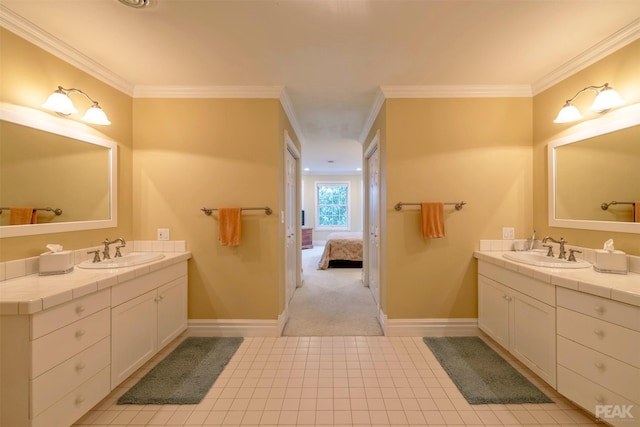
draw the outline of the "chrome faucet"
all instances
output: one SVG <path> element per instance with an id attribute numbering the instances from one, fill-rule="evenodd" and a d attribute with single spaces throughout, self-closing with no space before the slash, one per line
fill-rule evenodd
<path id="1" fill-rule="evenodd" d="M 558 256 L 559 259 L 566 259 L 566 255 L 565 244 L 567 241 L 566 242 L 562 236 L 559 241 L 558 241 L 554 239 L 550 236 L 546 236 L 542 241 L 543 243 L 547 243 L 549 240 L 555 243 L 559 244 L 559 252 L 560 252 Z M 553 256 L 553 254 L 551 248 L 549 250 L 548 256 Z"/>
<path id="2" fill-rule="evenodd" d="M 119 242 L 122 244 L 116 248 L 115 258 L 120 257 L 121 257 L 120 248 L 126 246 L 126 241 L 122 238 L 118 238 L 111 241 L 107 238 L 106 238 L 103 243 L 104 244 L 103 259 L 104 260 L 112 259 L 111 258 L 109 251 L 109 245 Z"/>

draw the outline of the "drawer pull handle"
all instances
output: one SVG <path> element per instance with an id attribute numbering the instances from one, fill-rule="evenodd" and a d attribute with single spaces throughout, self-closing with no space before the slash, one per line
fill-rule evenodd
<path id="1" fill-rule="evenodd" d="M 604 337 L 605 334 L 603 330 L 599 329 L 595 329 L 593 333 L 599 337 Z"/>
<path id="2" fill-rule="evenodd" d="M 604 370 L 605 366 L 605 364 L 601 362 L 597 362 L 594 364 L 596 368 L 600 370 Z"/>
<path id="3" fill-rule="evenodd" d="M 75 310 L 77 314 L 81 314 L 85 311 L 85 307 L 82 305 L 78 305 Z"/>
<path id="4" fill-rule="evenodd" d="M 594 307 L 594 311 L 595 311 L 600 314 L 604 313 L 605 310 L 603 306 L 597 305 Z"/>
<path id="5" fill-rule="evenodd" d="M 86 331 L 84 329 L 80 329 L 78 330 L 77 330 L 75 334 L 76 336 L 76 338 L 80 338 L 85 335 Z"/>
<path id="6" fill-rule="evenodd" d="M 79 362 L 76 366 L 76 370 L 79 371 L 80 371 L 86 368 L 86 364 L 82 362 Z"/>
<path id="7" fill-rule="evenodd" d="M 80 395 L 78 396 L 77 396 L 75 400 L 75 404 L 78 405 L 84 402 L 85 400 L 84 396 Z"/>

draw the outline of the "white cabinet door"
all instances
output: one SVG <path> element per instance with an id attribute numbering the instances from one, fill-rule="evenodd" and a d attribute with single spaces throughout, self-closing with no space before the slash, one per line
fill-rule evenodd
<path id="1" fill-rule="evenodd" d="M 553 387 L 556 388 L 556 353 L 555 308 L 515 291 L 511 293 L 513 297 L 509 304 L 512 312 L 511 325 L 510 350 L 512 354 Z"/>
<path id="2" fill-rule="evenodd" d="M 478 322 L 479 328 L 504 347 L 509 349 L 509 297 L 506 292 L 506 287 L 494 281 L 483 276 L 479 276 L 478 299 Z"/>
<path id="3" fill-rule="evenodd" d="M 148 360 L 156 353 L 157 321 L 157 290 L 153 290 L 118 306 L 112 309 L 112 333 L 111 386 L 112 390 Z"/>
<path id="4" fill-rule="evenodd" d="M 175 338 L 187 328 L 187 277 L 182 277 L 171 282 L 163 286 L 158 289 L 157 308 L 157 335 L 158 349 L 162 348 Z"/>

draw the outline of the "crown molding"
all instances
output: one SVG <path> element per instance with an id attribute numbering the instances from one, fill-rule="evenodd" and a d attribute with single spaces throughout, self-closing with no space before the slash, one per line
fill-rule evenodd
<path id="1" fill-rule="evenodd" d="M 283 86 L 136 86 L 133 94 L 134 98 L 268 98 L 279 99 L 283 90 Z"/>
<path id="2" fill-rule="evenodd" d="M 121 77 L 105 67 L 79 52 L 75 49 L 41 29 L 22 17 L 16 14 L 5 6 L 0 3 L 0 26 L 14 33 L 44 50 L 49 53 L 61 59 L 114 88 L 128 95 L 132 95 L 133 91 L 133 85 Z"/>
<path id="3" fill-rule="evenodd" d="M 368 115 L 359 137 L 359 142 L 363 145 L 366 141 L 366 139 L 381 108 L 385 100 L 385 96 L 383 92 L 379 86 L 376 91 L 374 102 L 371 107 Z"/>
<path id="4" fill-rule="evenodd" d="M 530 86 L 526 85 L 437 85 L 433 86 L 379 86 L 385 98 L 475 98 L 504 97 L 532 97 Z"/>
<path id="5" fill-rule="evenodd" d="M 293 105 L 289 96 L 286 88 L 282 88 L 280 95 L 280 101 L 283 108 L 288 118 L 294 132 L 298 139 L 300 145 L 304 145 L 304 137 L 298 120 L 294 110 Z"/>
<path id="6" fill-rule="evenodd" d="M 536 95 L 565 79 L 591 65 L 636 40 L 640 38 L 640 18 L 638 18 L 612 35 L 581 54 L 577 56 L 542 78 L 532 84 L 532 94 Z"/>

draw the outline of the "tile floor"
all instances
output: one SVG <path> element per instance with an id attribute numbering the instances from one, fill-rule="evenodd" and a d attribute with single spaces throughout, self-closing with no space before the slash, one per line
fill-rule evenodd
<path id="1" fill-rule="evenodd" d="M 591 426 L 597 425 L 590 416 L 560 396 L 518 362 L 488 340 L 492 346 L 552 399 L 556 403 L 542 404 L 487 405 L 469 405 L 464 399 L 420 337 L 286 337 L 274 338 L 255 337 L 246 339 L 202 402 L 196 405 L 117 405 L 116 400 L 121 395 L 180 342 L 182 338 L 176 340 L 120 386 L 74 426 L 367 426 L 434 426 L 457 425 L 490 426 Z"/>

